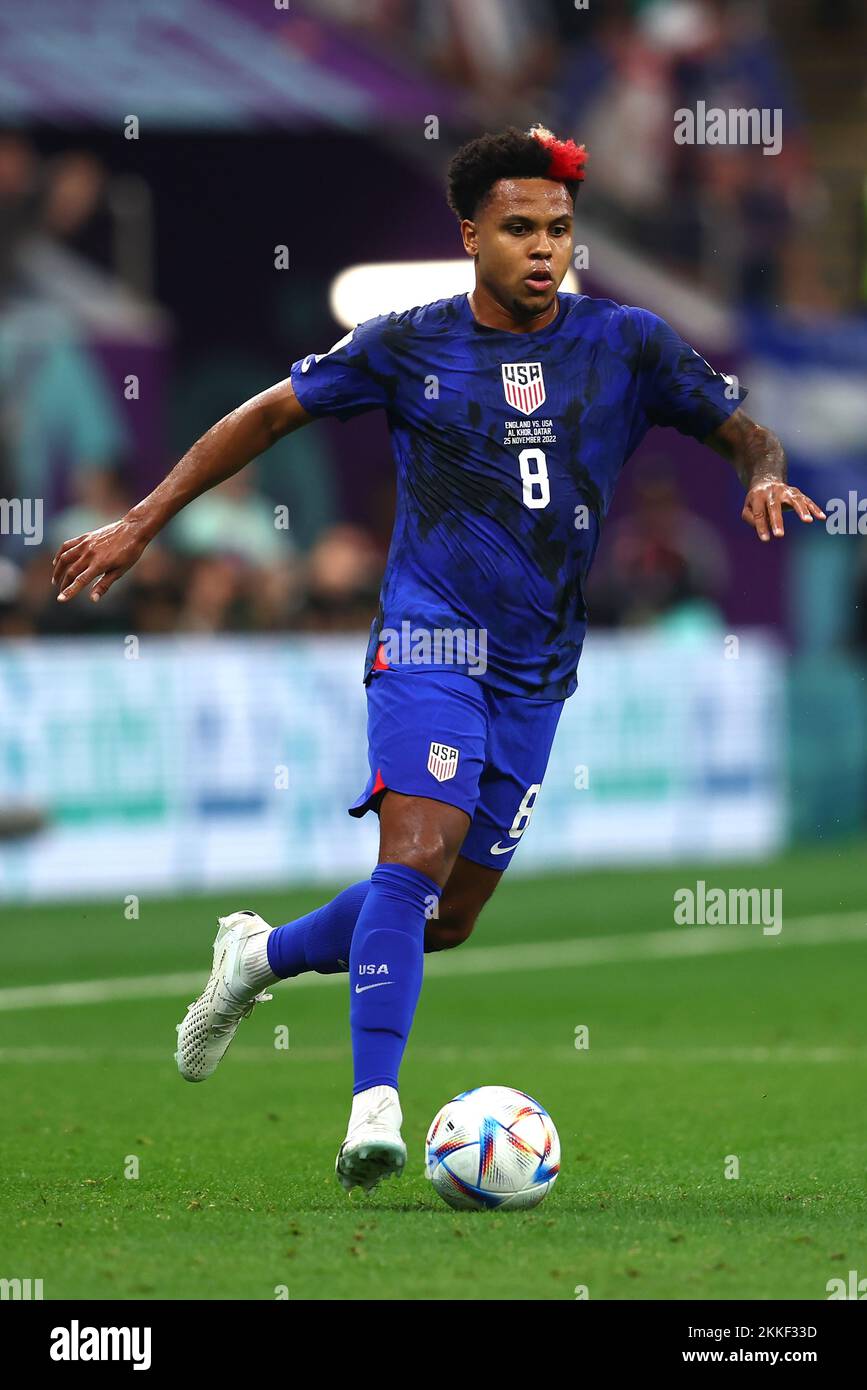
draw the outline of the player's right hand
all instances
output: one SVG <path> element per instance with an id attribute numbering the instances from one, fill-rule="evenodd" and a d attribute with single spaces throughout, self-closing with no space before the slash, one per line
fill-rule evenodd
<path id="1" fill-rule="evenodd" d="M 134 521 L 122 519 L 108 525 L 65 541 L 60 547 L 53 559 L 52 584 L 61 591 L 56 595 L 59 602 L 66 602 L 75 597 L 94 580 L 90 598 L 96 602 L 125 573 L 137 562 L 146 547 L 148 540 Z"/>

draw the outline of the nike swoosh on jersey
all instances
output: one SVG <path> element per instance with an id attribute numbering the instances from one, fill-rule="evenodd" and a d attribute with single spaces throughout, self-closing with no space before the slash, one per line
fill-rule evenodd
<path id="1" fill-rule="evenodd" d="M 490 853 L 495 854 L 503 854 L 508 853 L 514 850 L 519 842 L 505 847 L 500 846 L 499 841 L 496 844 L 490 847 Z"/>
<path id="2" fill-rule="evenodd" d="M 382 987 L 394 983 L 394 981 L 383 981 L 363 986 L 356 984 L 355 989 L 355 993 L 357 994 L 373 988 Z"/>

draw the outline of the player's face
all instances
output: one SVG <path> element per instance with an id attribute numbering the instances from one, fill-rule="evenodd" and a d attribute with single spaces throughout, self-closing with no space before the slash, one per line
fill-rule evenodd
<path id="1" fill-rule="evenodd" d="M 465 249 L 476 258 L 477 280 L 499 304 L 518 319 L 535 318 L 550 309 L 570 263 L 573 240 L 573 201 L 563 184 L 544 178 L 499 180 L 473 221 L 462 222 Z"/>

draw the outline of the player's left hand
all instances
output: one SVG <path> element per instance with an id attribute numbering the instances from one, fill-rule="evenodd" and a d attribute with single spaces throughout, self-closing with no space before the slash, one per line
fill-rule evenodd
<path id="1" fill-rule="evenodd" d="M 785 507 L 794 511 L 802 522 L 812 523 L 814 518 L 824 520 L 826 515 L 819 506 L 797 488 L 774 479 L 754 484 L 747 493 L 742 512 L 742 519 L 756 531 L 760 541 L 767 542 L 774 536 L 782 536 L 784 532 L 782 512 Z"/>

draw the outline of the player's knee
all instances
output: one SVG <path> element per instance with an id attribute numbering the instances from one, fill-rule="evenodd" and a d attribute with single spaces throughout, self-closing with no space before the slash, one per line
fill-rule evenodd
<path id="1" fill-rule="evenodd" d="M 417 838 L 414 842 L 388 846 L 388 858 L 379 862 L 398 862 L 416 871 L 441 884 L 447 880 L 454 856 L 449 847 L 440 836 L 433 834 L 421 840 Z"/>
<path id="2" fill-rule="evenodd" d="M 469 815 L 458 808 L 426 798 L 404 796 L 388 790 L 384 796 L 380 811 L 380 862 L 399 862 L 425 875 L 444 886 L 451 873 L 469 822 Z"/>

